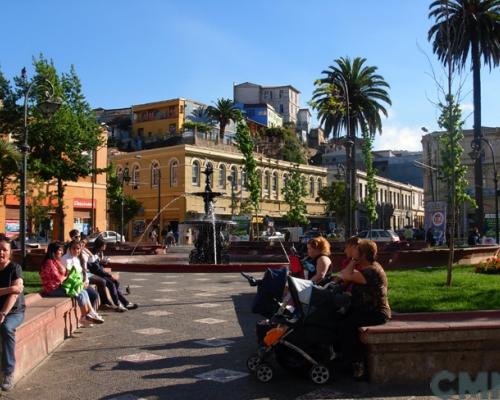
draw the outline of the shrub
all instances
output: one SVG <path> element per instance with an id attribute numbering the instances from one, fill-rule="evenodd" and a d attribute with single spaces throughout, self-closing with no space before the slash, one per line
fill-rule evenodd
<path id="1" fill-rule="evenodd" d="M 495 257 L 489 258 L 484 262 L 480 262 L 482 263 L 478 264 L 475 270 L 476 273 L 491 274 L 500 274 L 500 257 Z"/>

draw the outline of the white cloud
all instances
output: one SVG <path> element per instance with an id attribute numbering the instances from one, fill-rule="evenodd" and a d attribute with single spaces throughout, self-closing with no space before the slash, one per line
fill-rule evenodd
<path id="1" fill-rule="evenodd" d="M 376 135 L 374 142 L 374 150 L 399 150 L 422 151 L 421 138 L 423 134 L 420 128 L 410 127 L 389 126 L 385 125 L 382 131 L 382 135 Z"/>
<path id="2" fill-rule="evenodd" d="M 387 109 L 387 118 L 381 111 L 380 114 L 381 118 L 385 121 L 389 121 L 397 119 L 396 118 L 396 112 L 394 108 L 395 107 L 391 107 Z"/>
<path id="3" fill-rule="evenodd" d="M 460 106 L 461 109 L 463 114 L 466 114 L 474 111 L 474 105 L 471 103 L 461 103 Z"/>

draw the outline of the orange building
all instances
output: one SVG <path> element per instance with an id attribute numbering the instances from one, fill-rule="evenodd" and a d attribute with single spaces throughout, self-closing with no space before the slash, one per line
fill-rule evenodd
<path id="1" fill-rule="evenodd" d="M 64 205 L 65 222 L 64 227 L 64 238 L 68 238 L 70 229 L 76 228 L 87 233 L 91 228 L 92 213 L 94 213 L 94 225 L 101 230 L 105 230 L 107 226 L 106 217 L 107 202 L 106 189 L 106 173 L 96 175 L 83 178 L 76 182 L 65 182 Z M 0 198 L 0 232 L 4 232 L 11 237 L 17 237 L 19 233 L 19 208 L 20 200 L 16 188 L 11 186 L 6 191 Z M 58 239 L 58 228 L 59 224 L 55 212 L 57 205 L 57 199 L 55 195 L 57 187 L 55 180 L 44 184 L 40 189 L 49 195 L 42 201 L 41 206 L 51 205 L 48 219 L 40 226 L 33 226 L 28 220 L 28 231 L 38 236 L 43 230 L 49 239 Z M 95 162 L 96 168 L 107 168 L 107 147 L 103 146 L 96 151 Z M 32 189 L 28 180 L 28 193 L 37 194 Z M 33 197 L 28 197 L 27 202 L 28 207 L 32 202 Z"/>

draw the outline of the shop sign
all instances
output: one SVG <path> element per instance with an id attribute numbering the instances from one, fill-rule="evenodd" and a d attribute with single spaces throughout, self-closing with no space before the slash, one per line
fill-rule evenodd
<path id="1" fill-rule="evenodd" d="M 91 209 L 96 207 L 96 202 L 94 198 L 93 203 L 91 199 L 89 199 L 75 198 L 73 202 L 73 208 L 86 209 Z"/>

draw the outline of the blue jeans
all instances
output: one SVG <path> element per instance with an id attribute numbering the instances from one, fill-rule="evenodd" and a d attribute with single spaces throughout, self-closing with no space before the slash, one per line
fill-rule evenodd
<path id="1" fill-rule="evenodd" d="M 6 316 L 4 322 L 0 326 L 0 330 L 2 341 L 2 370 L 5 376 L 13 373 L 15 369 L 15 365 L 16 361 L 15 356 L 15 336 L 16 328 L 24 321 L 24 312 L 13 312 L 15 313 L 10 313 Z"/>

